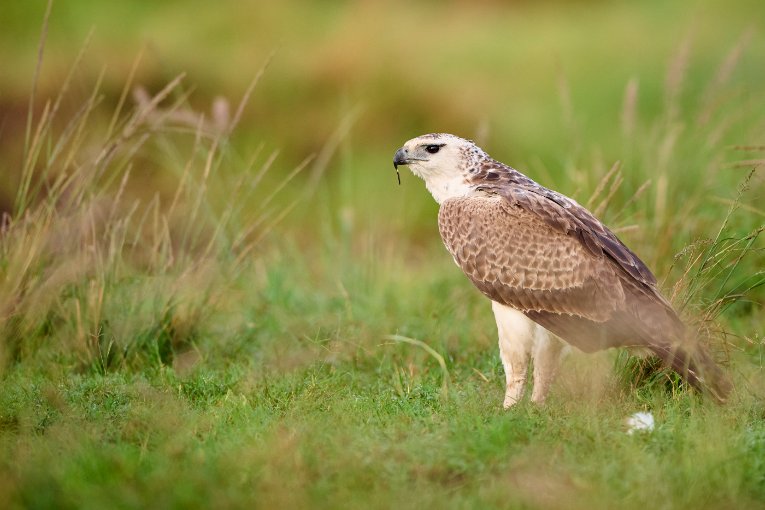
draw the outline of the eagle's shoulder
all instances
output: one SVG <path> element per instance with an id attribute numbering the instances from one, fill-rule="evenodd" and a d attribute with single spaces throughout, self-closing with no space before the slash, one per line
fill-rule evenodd
<path id="1" fill-rule="evenodd" d="M 623 243 L 620 239 L 588 210 L 569 197 L 541 185 L 510 167 L 492 160 L 483 163 L 473 177 L 473 183 L 478 190 L 501 196 L 510 204 L 520 207 L 536 216 L 554 229 L 576 239 L 593 255 L 606 257 L 614 263 L 624 275 L 648 287 L 654 288 L 657 282 L 655 277 L 642 260 Z"/>
<path id="2" fill-rule="evenodd" d="M 593 255 L 576 239 L 549 225 L 532 212 L 497 195 L 453 198 L 443 201 L 439 214 L 439 229 L 445 245 L 458 265 L 480 291 L 491 299 L 524 312 L 539 311 L 579 315 L 597 321 L 605 321 L 617 307 L 622 306 L 624 295 L 614 269 L 601 258 Z"/>

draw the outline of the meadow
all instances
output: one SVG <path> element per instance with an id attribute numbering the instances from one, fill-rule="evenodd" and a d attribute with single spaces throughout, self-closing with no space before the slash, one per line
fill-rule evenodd
<path id="1" fill-rule="evenodd" d="M 66 4 L 4 3 L 0 18 L 10 21 L 0 35 L 0 222 L 0 507 L 16 508 L 765 508 L 765 394 L 763 337 L 765 122 L 765 13 L 759 2 L 609 2 L 481 3 L 223 2 L 212 11 L 205 2 L 80 2 Z M 420 181 L 404 171 L 400 187 L 390 162 L 405 139 L 436 130 L 473 138 L 498 159 L 587 205 L 653 268 L 665 293 L 729 372 L 736 389 L 723 406 L 696 393 L 650 362 L 624 351 L 569 355 L 545 406 L 524 401 L 506 412 L 501 407 L 505 384 L 489 305 L 456 268 L 437 235 L 435 204 Z M 627 435 L 626 418 L 639 410 L 654 414 L 654 431 Z"/>

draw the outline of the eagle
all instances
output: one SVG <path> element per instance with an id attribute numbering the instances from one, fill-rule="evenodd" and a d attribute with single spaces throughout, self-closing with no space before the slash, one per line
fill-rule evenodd
<path id="1" fill-rule="evenodd" d="M 439 132 L 413 138 L 395 152 L 393 166 L 406 165 L 425 185 L 440 206 L 438 217 L 439 231 L 446 248 L 473 285 L 490 299 L 498 330 L 500 356 L 506 376 L 504 408 L 513 406 L 523 397 L 529 360 L 533 359 L 532 402 L 544 403 L 559 365 L 565 342 L 587 353 L 614 347 L 645 347 L 690 384 L 723 402 L 731 387 L 724 373 L 685 325 L 657 286 L 657 280 L 647 266 L 620 239 L 589 211 L 569 197 L 545 187 L 507 165 L 495 160 L 470 140 Z"/>

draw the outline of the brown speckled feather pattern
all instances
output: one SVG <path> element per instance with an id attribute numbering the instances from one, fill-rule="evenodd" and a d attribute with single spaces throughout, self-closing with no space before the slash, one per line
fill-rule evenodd
<path id="1" fill-rule="evenodd" d="M 442 205 L 439 216 L 439 225 L 442 238 L 458 264 L 483 293 L 495 300 L 524 311 L 542 311 L 575 314 L 601 322 L 607 319 L 614 308 L 623 306 L 624 296 L 613 271 L 588 253 L 576 239 L 555 231 L 537 217 L 516 204 L 509 204 L 500 196 L 449 199 Z"/>
<path id="2" fill-rule="evenodd" d="M 656 279 L 640 259 L 588 211 L 569 198 L 543 187 L 505 165 L 490 160 L 477 165 L 470 171 L 476 192 L 473 196 L 449 199 L 443 202 L 439 214 L 439 228 L 445 244 L 457 263 L 479 290 L 491 299 L 519 310 L 536 322 L 585 352 L 615 346 L 649 346 L 665 349 L 684 338 L 684 327 L 668 303 L 656 288 Z"/>
<path id="3" fill-rule="evenodd" d="M 594 255 L 604 254 L 615 262 L 618 267 L 636 280 L 651 286 L 656 284 L 656 278 L 640 259 L 628 248 L 604 225 L 586 209 L 566 196 L 542 186 L 514 169 L 487 157 L 481 157 L 476 161 L 473 154 L 473 161 L 467 170 L 471 176 L 470 183 L 479 191 L 502 196 L 510 203 L 517 204 L 535 215 L 555 230 L 575 237 Z M 470 155 L 465 154 L 466 159 L 471 159 Z"/>
<path id="4" fill-rule="evenodd" d="M 491 299 L 524 312 L 528 317 L 584 351 L 592 351 L 612 346 L 645 345 L 653 337 L 658 342 L 666 342 L 666 332 L 682 335 L 682 325 L 651 284 L 632 280 L 610 259 L 603 254 L 595 255 L 577 238 L 552 227 L 534 213 L 499 196 L 476 196 L 446 200 L 439 211 L 439 228 L 445 244 L 457 263 L 478 289 Z"/>

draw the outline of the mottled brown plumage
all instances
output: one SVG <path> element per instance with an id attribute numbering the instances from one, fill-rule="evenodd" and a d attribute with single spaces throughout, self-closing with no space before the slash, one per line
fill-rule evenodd
<path id="1" fill-rule="evenodd" d="M 641 260 L 587 210 L 568 197 L 544 187 L 508 166 L 494 160 L 471 142 L 449 135 L 433 134 L 413 139 L 397 153 L 395 162 L 410 164 L 413 172 L 425 179 L 428 188 L 440 203 L 439 228 L 443 241 L 456 262 L 476 287 L 491 300 L 520 311 L 535 322 L 581 350 L 589 352 L 609 347 L 646 346 L 695 386 L 709 388 L 717 398 L 724 398 L 729 386 L 720 370 L 703 349 L 696 346 L 672 307 L 657 288 L 656 278 Z M 453 152 L 436 157 L 442 147 Z"/>
<path id="2" fill-rule="evenodd" d="M 443 201 L 439 214 L 439 228 L 445 244 L 457 263 L 478 289 L 491 299 L 519 310 L 576 347 L 589 352 L 612 346 L 643 345 L 642 335 L 635 335 L 644 319 L 665 331 L 675 330 L 678 336 L 682 334 L 682 325 L 656 289 L 652 279 L 636 280 L 609 257 L 583 242 L 579 238 L 550 225 L 519 202 L 511 202 L 501 195 L 454 198 Z M 630 307 L 643 314 L 638 320 L 629 314 Z"/>

